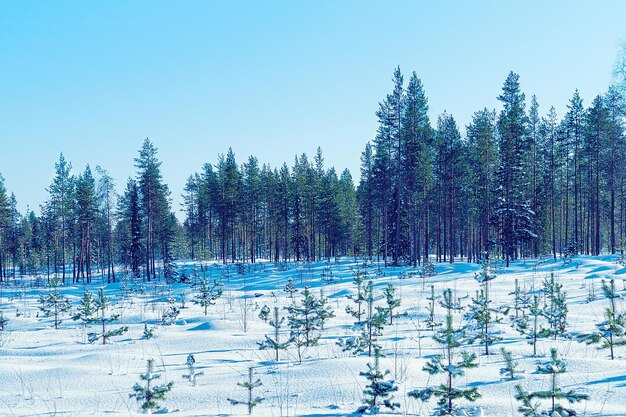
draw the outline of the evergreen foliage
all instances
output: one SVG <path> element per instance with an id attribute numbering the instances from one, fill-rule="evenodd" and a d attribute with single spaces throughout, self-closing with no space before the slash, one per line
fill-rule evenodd
<path id="1" fill-rule="evenodd" d="M 147 362 L 147 371 L 139 376 L 144 385 L 137 383 L 133 386 L 133 393 L 129 395 L 131 398 L 135 398 L 144 413 L 151 414 L 153 410 L 158 410 L 162 408 L 158 401 L 166 400 L 166 396 L 173 387 L 173 382 L 161 385 L 155 385 L 156 381 L 162 377 L 159 373 L 154 372 L 154 360 L 150 358 Z"/>

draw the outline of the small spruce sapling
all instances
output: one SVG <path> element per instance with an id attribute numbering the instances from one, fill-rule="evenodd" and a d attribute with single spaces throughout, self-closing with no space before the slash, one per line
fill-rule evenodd
<path id="1" fill-rule="evenodd" d="M 390 374 L 390 370 L 380 371 L 380 354 L 379 349 L 376 349 L 374 355 L 374 364 L 368 363 L 368 370 L 360 372 L 360 375 L 365 377 L 369 382 L 362 393 L 366 396 L 363 400 L 365 404 L 358 408 L 356 412 L 362 414 L 368 411 L 372 414 L 377 414 L 382 406 L 392 410 L 392 411 L 400 407 L 400 403 L 394 402 L 392 393 L 397 391 L 398 388 L 392 379 L 385 379 Z"/>
<path id="2" fill-rule="evenodd" d="M 529 344 L 533 345 L 533 356 L 537 356 L 537 351 L 538 339 L 549 337 L 551 333 L 550 329 L 544 328 L 539 321 L 541 317 L 544 317 L 544 311 L 540 304 L 538 295 L 534 295 L 532 304 L 530 305 L 529 312 L 529 316 L 532 317 L 532 327 L 526 325 L 522 327 L 521 323 L 527 323 L 523 321 L 519 322 L 517 329 L 520 333 L 525 334 Z"/>
<path id="3" fill-rule="evenodd" d="M 436 270 L 434 265 L 428 258 L 424 260 L 420 273 L 420 275 L 422 279 L 423 286 L 425 286 L 426 280 L 429 278 L 436 276 Z"/>
<path id="4" fill-rule="evenodd" d="M 304 334 L 305 346 L 309 347 L 317 344 L 320 337 L 319 331 L 322 329 L 323 320 L 320 316 L 320 303 L 311 292 L 309 288 L 305 288 L 302 295 L 300 306 L 296 305 L 287 306 L 285 308 L 289 314 L 288 318 L 290 329 L 298 329 Z"/>
<path id="5" fill-rule="evenodd" d="M 566 399 L 570 404 L 589 399 L 589 395 L 584 393 L 579 393 L 573 390 L 563 391 L 558 382 L 558 375 L 566 373 L 566 362 L 559 358 L 556 349 L 552 347 L 550 360 L 539 365 L 536 372 L 540 374 L 550 375 L 550 389 L 545 391 L 540 391 L 529 393 L 524 390 L 520 385 L 516 387 L 517 393 L 515 398 L 523 404 L 517 410 L 527 417 L 534 416 L 566 417 L 578 415 L 575 410 L 561 405 L 556 401 Z M 538 412 L 540 406 L 539 402 L 533 402 L 533 400 L 550 400 L 550 408 L 542 411 Z"/>
<path id="6" fill-rule="evenodd" d="M 71 309 L 71 304 L 67 298 L 62 298 L 59 288 L 59 279 L 56 277 L 51 279 L 49 285 L 49 292 L 45 294 L 40 295 L 39 300 L 40 305 L 39 308 L 45 317 L 53 317 L 54 323 L 54 328 L 57 329 L 61 323 L 61 315 L 67 312 Z"/>
<path id="7" fill-rule="evenodd" d="M 173 381 L 163 385 L 154 385 L 154 382 L 162 376 L 158 373 L 155 373 L 153 368 L 154 360 L 150 358 L 147 362 L 147 369 L 146 373 L 140 375 L 140 379 L 146 384 L 136 383 L 133 387 L 134 393 L 130 394 L 130 398 L 135 398 L 138 403 L 140 403 L 141 408 L 144 413 L 151 414 L 153 410 L 159 410 L 161 407 L 157 401 L 165 400 L 167 393 L 173 388 Z"/>
<path id="8" fill-rule="evenodd" d="M 189 381 L 193 385 L 191 386 L 196 386 L 196 381 L 197 377 L 205 375 L 203 371 L 197 372 L 195 368 L 195 364 L 196 362 L 195 358 L 193 354 L 188 354 L 186 361 L 187 371 L 188 369 L 188 374 L 183 374 L 183 378 Z"/>
<path id="9" fill-rule="evenodd" d="M 263 385 L 260 379 L 253 380 L 253 369 L 251 366 L 248 370 L 248 381 L 237 383 L 238 386 L 245 388 L 248 392 L 248 396 L 246 401 L 227 398 L 232 405 L 246 405 L 248 409 L 248 414 L 252 414 L 253 408 L 260 404 L 265 398 L 258 396 L 254 397 L 253 390 Z"/>
<path id="10" fill-rule="evenodd" d="M 524 327 L 527 325 L 527 320 L 528 318 L 527 313 L 531 303 L 532 297 L 529 293 L 525 288 L 520 287 L 518 279 L 516 277 L 515 282 L 515 288 L 513 292 L 509 293 L 509 295 L 513 295 L 513 313 L 510 317 L 512 321 L 514 328 L 519 326 Z"/>
<path id="11" fill-rule="evenodd" d="M 465 319 L 470 323 L 468 327 L 474 334 L 469 340 L 469 344 L 477 341 L 485 347 L 485 355 L 489 355 L 489 347 L 496 342 L 503 339 L 495 335 L 491 328 L 494 323 L 498 323 L 501 319 L 495 315 L 501 313 L 507 314 L 505 310 L 497 309 L 490 307 L 491 302 L 488 297 L 485 289 L 480 289 L 477 293 L 475 298 L 472 298 L 472 303 L 469 310 L 465 315 Z"/>
<path id="12" fill-rule="evenodd" d="M 472 304 L 470 308 L 470 312 L 466 315 L 466 319 L 470 320 L 473 324 L 473 330 L 478 332 L 470 341 L 478 340 L 485 346 L 485 354 L 489 356 L 489 346 L 495 342 L 501 340 L 501 338 L 493 335 L 491 329 L 492 323 L 500 321 L 494 314 L 506 314 L 509 309 L 497 309 L 491 307 L 492 302 L 489 297 L 489 288 L 490 282 L 497 277 L 495 271 L 486 257 L 482 261 L 481 271 L 475 275 L 476 281 L 481 284 L 482 288 L 477 293 L 476 298 L 472 299 Z"/>

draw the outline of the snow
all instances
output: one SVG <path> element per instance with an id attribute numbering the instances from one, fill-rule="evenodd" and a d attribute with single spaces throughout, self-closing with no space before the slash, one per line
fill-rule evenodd
<path id="1" fill-rule="evenodd" d="M 354 303 L 345 296 L 357 293 L 351 277 L 362 262 L 342 257 L 339 262 L 291 263 L 281 265 L 265 262 L 250 266 L 246 276 L 238 275 L 233 265 L 222 281 L 225 291 L 204 317 L 202 306 L 191 303 L 195 291 L 188 285 L 176 284 L 171 291 L 161 283 L 127 282 L 127 286 L 145 291 L 127 294 L 120 283 L 107 285 L 104 292 L 118 304 L 109 312 L 120 314 L 121 320 L 110 327 L 129 326 L 127 334 L 109 339 L 106 345 L 87 343 L 87 332 L 97 330 L 64 316 L 58 330 L 53 329 L 53 319 L 42 317 L 37 300 L 47 289 L 33 286 L 35 277 L 0 287 L 0 308 L 8 321 L 5 331 L 0 333 L 0 416 L 65 415 L 140 415 L 139 404 L 128 396 L 146 369 L 146 360 L 154 359 L 154 372 L 161 374 L 158 384 L 175 383 L 160 412 L 178 416 L 247 415 L 247 406 L 231 405 L 227 398 L 246 399 L 247 391 L 236 384 L 247 379 L 249 366 L 264 384 L 253 393 L 267 399 L 254 408 L 253 415 L 282 416 L 315 416 L 350 415 L 360 406 L 367 380 L 359 375 L 374 358 L 351 355 L 336 345 L 337 340 L 358 334 L 353 328 L 354 318 L 345 312 L 345 307 Z M 546 361 L 553 346 L 567 363 L 568 372 L 558 377 L 564 390 L 573 389 L 590 394 L 590 400 L 573 406 L 581 415 L 626 416 L 626 347 L 616 347 L 616 359 L 611 362 L 607 352 L 569 338 L 539 340 L 537 358 L 532 357 L 532 346 L 511 327 L 508 317 L 493 328 L 504 338 L 490 349 L 494 354 L 486 357 L 480 345 L 464 346 L 465 350 L 478 356 L 479 367 L 467 370 L 455 383 L 463 387 L 477 387 L 482 396 L 476 403 L 458 402 L 468 416 L 516 416 L 515 384 L 520 384 L 528 391 L 546 390 L 550 385 L 545 375 L 534 373 L 538 364 Z M 436 405 L 435 401 L 425 403 L 408 397 L 408 392 L 444 382 L 422 370 L 427 360 L 441 353 L 425 324 L 431 283 L 438 297 L 445 288 L 451 288 L 457 297 L 473 296 L 480 285 L 474 277 L 481 266 L 459 262 L 452 264 L 436 264 L 437 276 L 423 279 L 410 268 L 386 268 L 383 276 L 377 276 L 378 266 L 369 267 L 378 305 L 383 306 L 382 290 L 391 281 L 402 302 L 397 313 L 408 312 L 386 327 L 378 341 L 382 344 L 381 370 L 389 369 L 400 390 L 393 394 L 402 407 L 391 415 L 429 415 Z M 541 288 L 543 279 L 553 271 L 567 293 L 569 331 L 572 335 L 595 331 L 595 323 L 602 322 L 608 302 L 602 295 L 600 279 L 615 277 L 617 289 L 623 294 L 625 269 L 612 256 L 592 257 L 576 256 L 570 265 L 549 259 L 513 262 L 509 268 L 494 264 L 498 276 L 488 284 L 493 306 L 512 303 L 515 278 L 523 288 Z M 336 316 L 327 322 L 318 346 L 306 349 L 301 365 L 294 347 L 280 353 L 281 361 L 273 362 L 274 352 L 257 348 L 265 334 L 272 335 L 274 329 L 257 317 L 262 305 L 285 307 L 292 302 L 284 288 L 290 276 L 300 291 L 294 297 L 299 302 L 305 283 L 309 283 L 316 298 L 321 287 Z M 498 351 L 505 346 L 519 363 L 519 379 L 508 381 L 498 374 L 505 361 Z M 162 314 L 169 309 L 168 298 L 175 297 L 177 309 L 184 293 L 185 305 L 172 325 L 160 325 Z M 60 292 L 76 306 L 85 289 L 83 284 L 60 286 Z M 182 377 L 188 373 L 186 363 L 189 353 L 195 355 L 195 369 L 199 374 L 196 387 Z M 210 264 L 207 279 L 218 279 L 227 267 Z M 587 303 L 588 283 L 594 282 L 598 298 Z M 142 339 L 144 323 L 156 330 L 154 339 Z M 321 275 L 330 268 L 334 280 L 328 284 Z M 95 291 L 103 285 L 97 277 L 88 289 Z M 436 319 L 442 322 L 445 311 L 437 304 Z M 192 262 L 180 262 L 179 266 L 191 274 Z M 624 298 L 616 299 L 619 312 L 624 312 Z M 455 313 L 455 326 L 462 322 L 463 313 Z M 244 327 L 246 306 L 248 324 Z"/>

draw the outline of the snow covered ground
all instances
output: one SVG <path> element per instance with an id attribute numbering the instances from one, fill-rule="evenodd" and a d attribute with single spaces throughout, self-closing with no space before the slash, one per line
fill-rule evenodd
<path id="1" fill-rule="evenodd" d="M 252 413 L 267 416 L 351 415 L 362 403 L 362 391 L 367 381 L 359 375 L 373 359 L 344 352 L 337 344 L 339 338 L 356 334 L 353 328 L 354 318 L 344 311 L 356 289 L 351 280 L 360 263 L 344 257 L 338 262 L 294 263 L 280 264 L 264 262 L 244 268 L 245 275 L 238 274 L 235 266 L 207 265 L 209 279 L 223 279 L 224 293 L 204 316 L 203 308 L 190 302 L 196 291 L 189 285 L 176 284 L 173 289 L 162 283 L 125 282 L 106 286 L 105 292 L 118 303 L 114 310 L 122 316 L 119 323 L 130 327 L 128 332 L 104 345 L 87 343 L 87 333 L 95 330 L 65 316 L 57 331 L 51 318 L 40 315 L 38 297 L 48 291 L 33 280 L 1 286 L 0 307 L 9 322 L 0 336 L 0 416 L 79 415 L 139 415 L 138 403 L 128 396 L 151 357 L 163 383 L 173 381 L 175 386 L 162 403 L 168 413 L 182 416 L 247 415 L 246 406 L 232 406 L 226 398 L 246 399 L 246 391 L 235 383 L 245 381 L 250 365 L 263 384 L 255 393 L 266 398 Z M 539 361 L 545 361 L 552 346 L 568 361 L 568 371 L 558 379 L 565 389 L 576 389 L 589 394 L 590 400 L 574 405 L 580 415 L 626 416 L 626 347 L 616 347 L 616 360 L 609 360 L 608 352 L 565 337 L 541 340 L 538 345 L 539 357 L 532 357 L 532 347 L 512 326 L 507 316 L 494 327 L 504 338 L 492 347 L 493 355 L 485 356 L 478 344 L 464 347 L 478 355 L 479 367 L 467 371 L 455 384 L 477 387 L 482 396 L 475 404 L 459 401 L 475 415 L 496 416 L 518 416 L 514 385 L 521 384 L 528 390 L 548 389 L 549 377 L 533 373 Z M 394 397 L 402 406 L 394 415 L 430 415 L 436 401 L 426 403 L 407 397 L 410 390 L 444 382 L 437 376 L 430 376 L 421 369 L 429 358 L 441 351 L 425 325 L 430 284 L 434 284 L 436 295 L 450 287 L 458 297 L 473 296 L 479 285 L 473 277 L 480 265 L 461 263 L 436 265 L 437 275 L 427 280 L 405 273 L 410 268 L 367 268 L 377 293 L 376 305 L 383 306 L 382 289 L 391 281 L 403 301 L 398 311 L 408 313 L 383 330 L 381 368 L 389 369 L 399 388 Z M 512 305 L 515 278 L 522 287 L 540 289 L 543 280 L 553 271 L 567 293 L 569 333 L 573 335 L 594 330 L 609 303 L 601 291 L 601 279 L 614 278 L 622 294 L 626 272 L 611 256 L 577 257 L 568 265 L 552 260 L 517 262 L 505 269 L 499 264 L 498 277 L 491 282 L 490 293 L 496 305 Z M 260 306 L 288 305 L 290 300 L 284 290 L 290 276 L 301 291 L 307 283 L 316 296 L 322 288 L 336 316 L 327 323 L 318 346 L 306 349 L 302 363 L 298 364 L 295 347 L 281 353 L 280 362 L 273 362 L 273 351 L 258 349 L 257 343 L 274 330 L 258 317 Z M 500 346 L 511 350 L 523 373 L 517 381 L 507 381 L 498 373 L 503 364 Z M 195 387 L 184 378 L 186 357 L 191 353 L 195 357 L 197 371 L 203 371 Z M 185 298 L 185 306 L 171 326 L 159 324 L 171 298 L 178 309 Z M 84 290 L 84 284 L 64 286 L 61 291 L 76 305 Z M 145 323 L 156 333 L 154 339 L 141 339 Z M 446 310 L 438 306 L 435 315 L 441 321 Z M 593 285 L 598 299 L 587 302 Z M 455 325 L 463 324 L 462 314 L 455 314 Z M 98 278 L 89 288 L 95 291 L 101 286 Z M 186 274 L 192 274 L 192 263 L 186 263 Z M 618 300 L 618 311 L 624 311 L 623 300 Z"/>

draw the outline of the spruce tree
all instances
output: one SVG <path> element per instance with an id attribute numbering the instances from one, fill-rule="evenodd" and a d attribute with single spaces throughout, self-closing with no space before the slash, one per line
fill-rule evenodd
<path id="1" fill-rule="evenodd" d="M 498 241 L 508 268 L 511 259 L 515 259 L 519 254 L 521 243 L 528 242 L 536 237 L 532 227 L 534 215 L 524 194 L 524 162 L 523 157 L 528 145 L 527 134 L 527 127 L 528 119 L 525 112 L 525 97 L 519 87 L 519 76 L 511 71 L 504 84 L 502 93 L 498 98 L 503 104 L 503 109 L 498 116 L 497 125 L 500 140 L 499 145 L 500 164 L 496 171 L 496 204 L 492 216 L 492 225 L 498 229 Z"/>
<path id="2" fill-rule="evenodd" d="M 293 280 L 290 276 L 286 285 L 284 291 L 288 294 L 290 299 L 295 302 L 295 294 L 299 291 L 293 282 Z"/>

